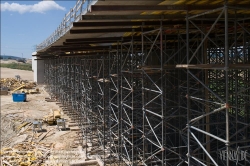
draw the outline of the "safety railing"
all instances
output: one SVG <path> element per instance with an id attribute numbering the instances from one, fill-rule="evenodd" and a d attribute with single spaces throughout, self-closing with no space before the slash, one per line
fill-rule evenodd
<path id="1" fill-rule="evenodd" d="M 66 34 L 72 27 L 73 26 L 73 22 L 79 22 L 77 21 L 81 20 L 81 15 L 82 15 L 86 14 L 89 7 L 89 6 L 94 4 L 97 0 L 77 0 L 76 5 L 67 13 L 63 19 L 63 20 L 56 30 L 45 40 L 43 42 L 36 46 L 36 51 L 39 51 L 49 46 L 55 42 L 62 36 Z"/>

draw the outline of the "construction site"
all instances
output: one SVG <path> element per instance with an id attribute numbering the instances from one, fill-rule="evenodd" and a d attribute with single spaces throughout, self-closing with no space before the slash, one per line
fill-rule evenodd
<path id="1" fill-rule="evenodd" d="M 70 10 L 54 33 L 43 42 L 37 46 L 37 51 L 33 54 L 35 81 L 39 84 L 44 84 L 50 100 L 56 101 L 62 112 L 66 113 L 79 127 L 78 139 L 87 160 L 92 155 L 98 156 L 98 165 L 131 166 L 143 165 L 152 166 L 180 166 L 184 165 L 193 166 L 250 166 L 250 0 L 124 0 L 77 0 L 74 8 Z"/>

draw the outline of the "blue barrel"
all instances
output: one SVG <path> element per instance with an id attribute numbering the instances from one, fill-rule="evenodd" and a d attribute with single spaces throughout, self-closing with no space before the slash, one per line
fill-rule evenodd
<path id="1" fill-rule="evenodd" d="M 13 101 L 16 102 L 22 102 L 26 101 L 26 93 L 12 93 Z"/>

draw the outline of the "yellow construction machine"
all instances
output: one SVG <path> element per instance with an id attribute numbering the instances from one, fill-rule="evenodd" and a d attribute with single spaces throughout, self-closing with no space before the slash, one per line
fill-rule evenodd
<path id="1" fill-rule="evenodd" d="M 51 108 L 50 112 L 52 112 L 50 114 L 43 117 L 43 122 L 49 124 L 49 125 L 53 125 L 56 124 L 57 120 L 57 119 L 61 119 L 61 115 L 60 110 L 52 110 Z"/>

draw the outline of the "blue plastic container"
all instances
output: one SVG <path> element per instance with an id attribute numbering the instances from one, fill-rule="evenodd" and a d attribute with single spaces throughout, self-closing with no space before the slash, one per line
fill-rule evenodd
<path id="1" fill-rule="evenodd" d="M 26 101 L 26 93 L 12 93 L 13 101 L 16 102 L 22 102 Z"/>

